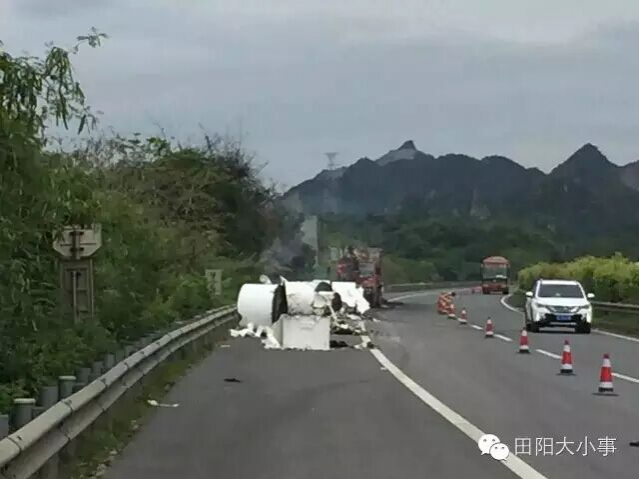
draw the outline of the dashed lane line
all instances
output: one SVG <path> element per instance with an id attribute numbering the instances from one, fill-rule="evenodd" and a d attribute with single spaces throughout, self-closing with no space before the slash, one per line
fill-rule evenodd
<path id="1" fill-rule="evenodd" d="M 613 372 L 612 374 L 613 376 L 623 380 L 638 384 L 639 384 L 639 379 L 633 377 L 618 373 Z"/>
<path id="2" fill-rule="evenodd" d="M 537 352 L 548 357 L 555 359 L 561 359 L 561 356 L 558 355 L 544 350 L 542 349 L 536 349 L 536 353 Z"/>
<path id="3" fill-rule="evenodd" d="M 495 334 L 495 338 L 496 337 L 507 342 L 512 342 L 512 339 L 506 336 L 499 334 Z"/>

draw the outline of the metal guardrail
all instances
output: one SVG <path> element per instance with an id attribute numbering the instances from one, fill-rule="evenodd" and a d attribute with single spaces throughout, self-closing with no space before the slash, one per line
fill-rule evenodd
<path id="1" fill-rule="evenodd" d="M 600 302 L 595 301 L 591 301 L 591 304 L 596 308 L 603 311 L 614 312 L 634 313 L 635 314 L 639 313 L 639 305 L 622 303 Z"/>
<path id="2" fill-rule="evenodd" d="M 42 479 L 55 479 L 59 477 L 59 455 L 65 451 L 72 457 L 76 439 L 115 404 L 121 397 L 134 390 L 141 380 L 157 366 L 178 351 L 188 345 L 197 346 L 196 342 L 202 341 L 206 342 L 209 334 L 219 327 L 237 318 L 235 306 L 227 306 L 206 313 L 202 319 L 193 321 L 163 336 L 130 355 L 84 387 L 78 391 L 62 399 L 17 430 L 0 441 L 0 479 L 29 479 L 37 476 Z"/>

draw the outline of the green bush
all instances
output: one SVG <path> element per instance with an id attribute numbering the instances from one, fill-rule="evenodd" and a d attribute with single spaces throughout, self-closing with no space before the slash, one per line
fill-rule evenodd
<path id="1" fill-rule="evenodd" d="M 532 288 L 534 282 L 539 278 L 552 279 L 573 279 L 581 282 L 586 290 L 594 293 L 599 301 L 614 302 L 639 302 L 639 264 L 631 261 L 617 253 L 613 256 L 608 258 L 599 258 L 590 256 L 582 257 L 566 263 L 539 263 L 523 269 L 519 272 L 518 279 L 520 287 L 527 290 Z"/>
<path id="2" fill-rule="evenodd" d="M 383 280 L 385 284 L 398 284 L 407 283 L 428 282 L 440 280 L 434 264 L 428 261 L 418 260 L 412 260 L 395 256 L 390 254 L 384 254 L 382 262 L 382 268 Z"/>

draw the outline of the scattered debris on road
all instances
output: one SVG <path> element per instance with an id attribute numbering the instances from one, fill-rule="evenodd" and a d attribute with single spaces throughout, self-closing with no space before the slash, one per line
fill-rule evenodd
<path id="1" fill-rule="evenodd" d="M 343 320 L 338 320 L 333 323 L 331 330 L 333 334 L 344 335 L 360 335 L 365 333 L 364 329 L 358 324 L 349 324 Z"/>
<path id="2" fill-rule="evenodd" d="M 236 378 L 232 377 L 230 378 L 225 378 L 224 380 L 225 382 L 234 383 L 242 383 L 242 381 Z"/>
<path id="3" fill-rule="evenodd" d="M 365 338 L 361 343 L 355 346 L 354 345 L 354 349 L 373 349 L 377 347 L 367 338 Z"/>
<path id="4" fill-rule="evenodd" d="M 174 408 L 180 407 L 178 403 L 172 404 L 168 404 L 160 403 L 157 401 L 152 399 L 148 399 L 147 402 L 150 406 L 155 407 Z"/>

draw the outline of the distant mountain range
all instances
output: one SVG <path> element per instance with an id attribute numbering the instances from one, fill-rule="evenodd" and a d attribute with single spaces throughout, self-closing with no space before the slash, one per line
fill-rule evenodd
<path id="1" fill-rule="evenodd" d="M 289 209 L 306 214 L 382 215 L 403 214 L 450 216 L 498 220 L 502 218 L 529 221 L 550 230 L 578 235 L 623 234 L 639 227 L 639 161 L 621 167 L 609 161 L 595 145 L 586 144 L 548 174 L 536 168 L 526 168 L 504 156 L 491 156 L 480 159 L 460 154 L 451 154 L 435 157 L 418 150 L 412 140 L 374 160 L 362 158 L 351 166 L 322 172 L 315 177 L 292 188 L 281 199 Z"/>

